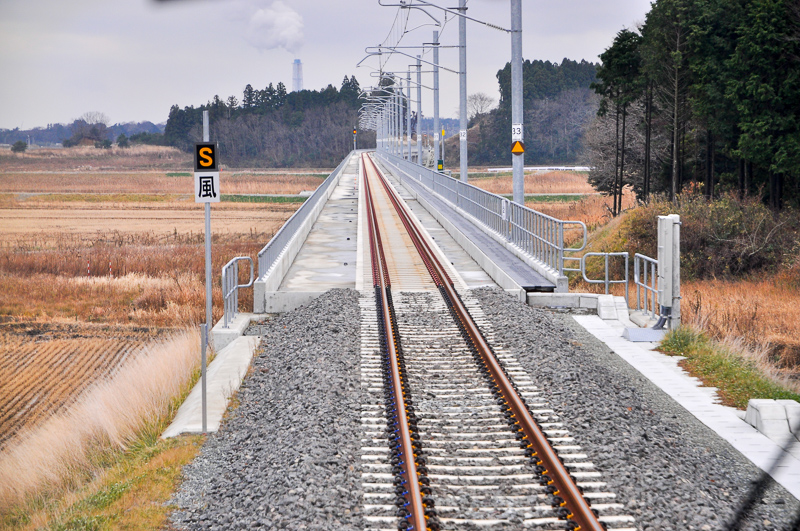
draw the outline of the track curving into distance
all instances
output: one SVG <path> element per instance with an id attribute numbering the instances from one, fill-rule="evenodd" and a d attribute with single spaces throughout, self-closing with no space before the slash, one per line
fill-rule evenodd
<path id="1" fill-rule="evenodd" d="M 629 529 L 633 518 L 621 513 L 612 493 L 602 491 L 604 484 L 559 421 L 538 397 L 540 392 L 510 355 L 493 350 L 480 307 L 467 293 L 460 294 L 421 228 L 367 154 L 362 155 L 362 181 L 374 297 L 362 300 L 362 382 L 372 392 L 382 394 L 382 404 L 366 404 L 361 416 L 366 432 L 363 449 L 366 521 L 376 529 L 515 529 L 521 527 L 582 530 Z M 387 263 L 376 197 L 385 205 L 390 204 L 398 224 L 404 230 L 435 287 L 429 290 L 392 294 L 389 270 L 398 271 L 399 265 Z M 389 444 L 388 465 L 385 445 Z"/>

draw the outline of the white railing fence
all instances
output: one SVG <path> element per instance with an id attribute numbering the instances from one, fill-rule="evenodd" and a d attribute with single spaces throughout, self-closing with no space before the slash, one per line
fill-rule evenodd
<path id="1" fill-rule="evenodd" d="M 224 308 L 224 328 L 228 328 L 231 321 L 235 319 L 238 312 L 239 289 L 252 287 L 254 280 L 254 264 L 252 258 L 245 256 L 240 256 L 232 259 L 222 268 L 222 289 Z M 239 261 L 248 261 L 250 265 L 250 281 L 246 284 L 238 284 L 239 280 Z"/>
<path id="2" fill-rule="evenodd" d="M 506 198 L 486 191 L 443 174 L 387 153 L 379 152 L 378 156 L 386 162 L 412 178 L 417 180 L 439 197 L 469 216 L 475 221 L 499 235 L 519 249 L 523 253 L 539 263 L 546 269 L 559 276 L 564 276 L 564 262 L 570 258 L 567 254 L 580 252 L 585 248 L 587 240 L 587 229 L 583 222 L 561 220 L 512 202 Z M 578 232 L 579 247 L 568 247 L 565 243 L 565 236 L 571 229 Z"/>

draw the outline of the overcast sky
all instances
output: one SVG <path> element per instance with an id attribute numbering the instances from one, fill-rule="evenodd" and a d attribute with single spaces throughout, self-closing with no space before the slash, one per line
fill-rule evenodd
<path id="1" fill-rule="evenodd" d="M 112 123 L 139 121 L 165 122 L 170 106 L 201 105 L 217 94 L 224 99 L 233 94 L 240 100 L 246 83 L 258 89 L 282 81 L 291 91 L 293 59 L 302 60 L 305 89 L 322 89 L 329 83 L 339 87 L 344 76 L 356 75 L 363 88 L 374 82 L 369 73 L 379 66 L 375 57 L 363 63 L 371 67 L 356 68 L 366 47 L 397 39 L 401 33 L 392 30 L 398 8 L 378 6 L 378 0 L 176 0 L 164 2 L 153 0 L 0 0 L 0 128 L 29 128 L 54 123 L 68 123 L 90 110 L 105 113 Z M 595 61 L 620 29 L 641 23 L 650 6 L 650 0 L 523 0 L 523 58 L 560 61 L 564 58 Z M 497 99 L 499 93 L 495 74 L 510 58 L 509 35 L 474 23 L 468 23 L 468 93 L 484 92 Z M 509 28 L 509 0 L 468 0 L 468 15 Z M 431 40 L 433 25 L 417 26 L 433 21 L 417 11 L 411 13 L 401 45 L 414 46 Z M 442 73 L 442 116 L 457 116 L 457 76 Z M 458 43 L 457 21 L 445 23 L 441 43 L 445 45 Z M 457 70 L 457 50 L 442 50 L 441 63 Z M 386 68 L 396 71 L 405 70 L 412 60 L 394 59 Z M 431 115 L 430 96 L 423 93 L 424 114 Z M 456 0 L 430 0 L 446 8 L 457 5 Z M 443 23 L 441 11 L 430 10 Z"/>

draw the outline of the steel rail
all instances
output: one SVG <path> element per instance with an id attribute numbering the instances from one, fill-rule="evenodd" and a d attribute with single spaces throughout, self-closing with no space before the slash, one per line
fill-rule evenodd
<path id="1" fill-rule="evenodd" d="M 385 344 L 388 350 L 400 443 L 402 450 L 402 467 L 405 471 L 407 489 L 404 496 L 408 503 L 411 522 L 414 530 L 421 531 L 428 529 L 415 457 L 415 453 L 408 422 L 407 409 L 397 355 L 395 331 L 392 320 L 393 311 L 389 304 L 390 296 L 390 282 L 384 254 L 370 187 L 362 154 L 362 160 L 371 254 L 372 258 L 373 284 L 380 296 Z"/>
<path id="2" fill-rule="evenodd" d="M 507 375 L 455 290 L 451 282 L 437 281 L 437 276 L 441 279 L 448 278 L 444 269 L 412 219 L 405 212 L 394 191 L 388 184 L 373 161 L 368 159 L 377 172 L 399 215 L 413 227 L 412 240 L 420 239 L 419 246 L 415 240 L 415 248 L 423 249 L 436 273 L 434 280 L 443 292 L 484 363 L 506 406 L 510 409 L 514 424 L 523 432 L 523 438 L 531 449 L 531 458 L 541 476 L 541 481 L 553 496 L 554 505 L 561 518 L 574 522 L 573 531 L 603 531 L 606 527 L 601 523 L 567 469 L 551 445 Z M 562 507 L 567 511 L 559 511 Z"/>

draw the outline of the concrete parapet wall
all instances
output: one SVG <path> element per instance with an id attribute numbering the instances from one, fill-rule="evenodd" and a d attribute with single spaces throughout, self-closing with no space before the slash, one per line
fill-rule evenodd
<path id="1" fill-rule="evenodd" d="M 276 261 L 263 277 L 258 279 L 254 283 L 254 313 L 273 312 L 267 308 L 267 294 L 277 292 L 286 274 L 297 256 L 313 226 L 336 187 L 349 162 L 348 163 L 343 165 L 339 173 L 326 191 L 324 195 L 311 211 L 295 234 L 281 253 Z M 349 157 L 358 156 L 355 151 Z"/>
<path id="2" fill-rule="evenodd" d="M 546 279 L 555 285 L 555 293 L 568 293 L 568 278 L 554 271 L 529 255 L 510 242 L 500 234 L 490 229 L 459 207 L 450 203 L 456 211 L 480 230 L 502 245 L 532 269 L 540 274 Z M 404 185 L 407 190 L 414 195 L 417 200 L 444 226 L 443 216 L 437 211 L 431 208 L 427 202 L 420 201 L 420 195 L 412 187 Z M 412 176 L 385 159 L 379 158 L 380 162 L 385 162 L 396 173 L 402 173 L 405 177 L 420 182 Z M 499 285 L 503 286 L 485 266 L 484 268 Z M 472 257 L 483 267 L 482 263 L 474 256 Z M 447 232 L 451 231 L 446 227 Z M 457 237 L 451 233 L 454 238 Z"/>

